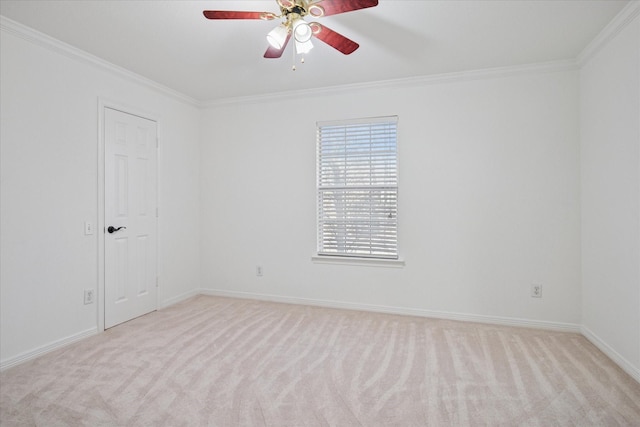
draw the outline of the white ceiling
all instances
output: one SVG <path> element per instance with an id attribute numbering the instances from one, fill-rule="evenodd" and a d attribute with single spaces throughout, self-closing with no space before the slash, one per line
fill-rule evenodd
<path id="1" fill-rule="evenodd" d="M 203 17 L 202 10 L 211 9 L 279 12 L 275 0 L 241 1 L 209 0 L 205 1 L 89 0 L 0 0 L 0 14 L 200 101 L 324 87 L 561 60 L 575 58 L 629 1 L 603 0 L 483 0 L 459 1 L 381 0 L 377 7 L 318 19 L 322 24 L 358 42 L 361 47 L 348 57 L 319 41 L 294 73 L 291 69 L 293 56 L 291 44 L 280 59 L 264 59 L 263 54 L 267 47 L 265 36 L 278 22 L 244 20 L 211 21 Z"/>

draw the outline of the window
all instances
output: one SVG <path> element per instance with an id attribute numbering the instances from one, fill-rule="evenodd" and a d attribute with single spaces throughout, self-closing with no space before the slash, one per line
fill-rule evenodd
<path id="1" fill-rule="evenodd" d="M 398 259 L 397 232 L 397 116 L 335 122 L 317 123 L 317 167 L 318 255 Z"/>

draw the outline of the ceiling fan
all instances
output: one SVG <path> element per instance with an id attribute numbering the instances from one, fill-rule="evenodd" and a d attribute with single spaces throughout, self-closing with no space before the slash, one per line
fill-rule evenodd
<path id="1" fill-rule="evenodd" d="M 280 14 L 268 12 L 233 11 L 208 10 L 202 11 L 205 17 L 212 20 L 225 19 L 239 19 L 274 20 L 282 17 L 282 23 L 269 32 L 267 36 L 269 46 L 264 55 L 265 58 L 280 58 L 292 36 L 295 43 L 295 51 L 299 54 L 307 53 L 314 47 L 310 38 L 315 37 L 346 55 L 350 54 L 360 47 L 357 43 L 319 23 L 315 22 L 308 23 L 303 19 L 307 16 L 317 18 L 378 6 L 378 0 L 276 0 L 280 10 Z"/>

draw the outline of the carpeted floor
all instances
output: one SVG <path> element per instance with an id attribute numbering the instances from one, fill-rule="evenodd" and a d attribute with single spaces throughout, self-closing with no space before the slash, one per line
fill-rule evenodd
<path id="1" fill-rule="evenodd" d="M 110 329 L 104 333 L 0 373 L 0 426 L 445 426 L 640 426 L 640 386 L 581 335 L 537 330 L 225 298 L 200 296 Z"/>

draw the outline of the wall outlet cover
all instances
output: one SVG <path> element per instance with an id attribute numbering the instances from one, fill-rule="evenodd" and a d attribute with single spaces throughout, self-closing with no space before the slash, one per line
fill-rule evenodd
<path id="1" fill-rule="evenodd" d="M 84 292 L 84 305 L 91 304 L 94 302 L 94 290 L 90 289 L 86 289 Z"/>
<path id="2" fill-rule="evenodd" d="M 541 298 L 542 296 L 542 285 L 540 284 L 532 284 L 531 287 L 531 297 L 537 298 Z"/>

